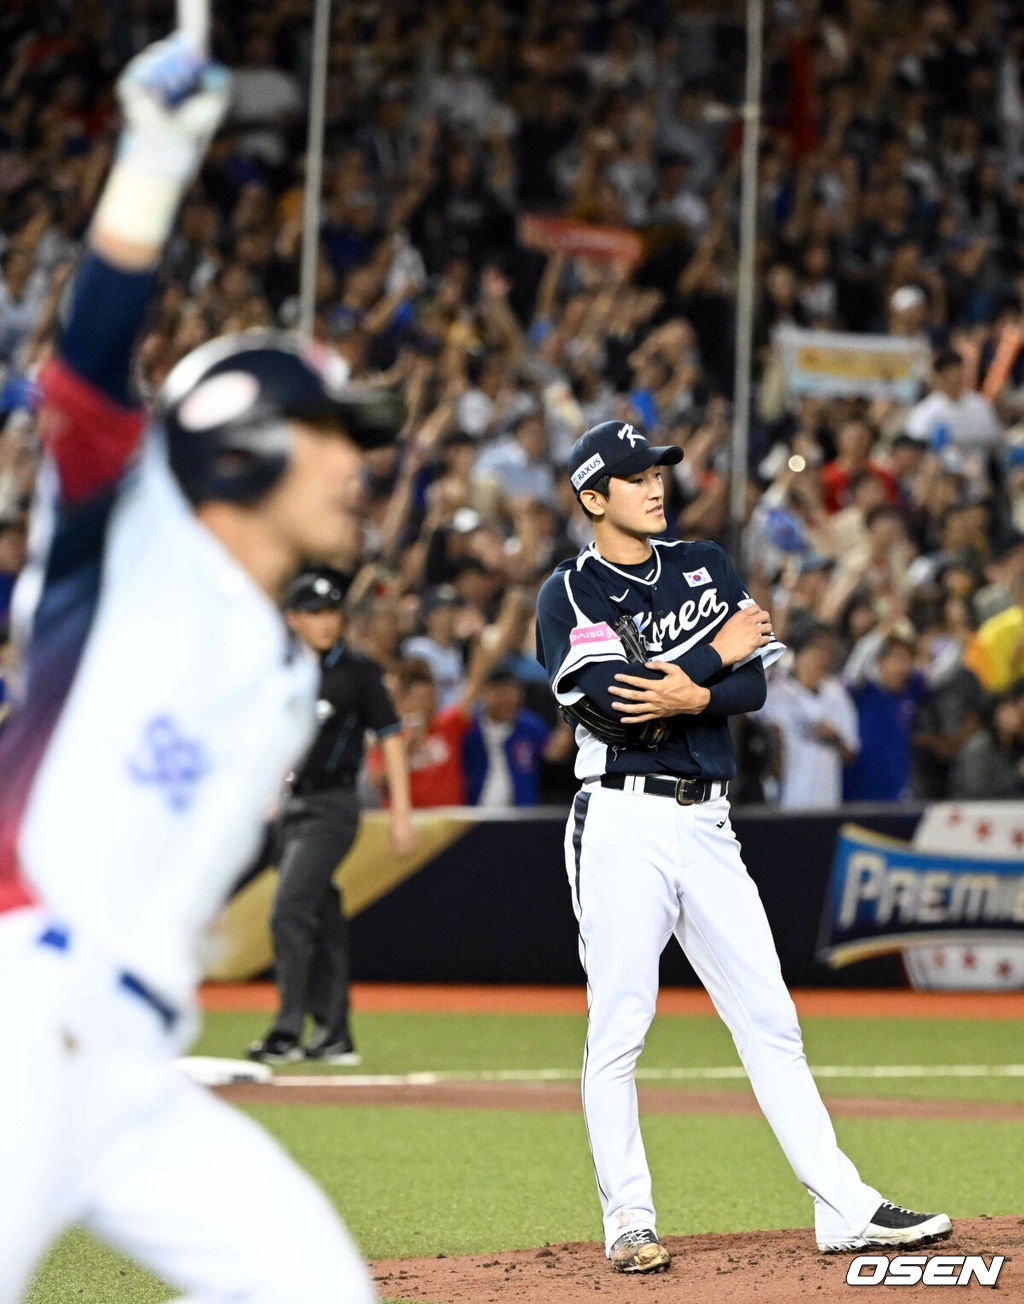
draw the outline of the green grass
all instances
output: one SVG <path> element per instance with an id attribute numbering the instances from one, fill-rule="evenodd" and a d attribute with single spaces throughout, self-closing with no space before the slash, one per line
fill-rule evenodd
<path id="1" fill-rule="evenodd" d="M 335 1198 L 360 1245 L 372 1259 L 443 1252 L 451 1255 L 595 1238 L 599 1233 L 593 1173 L 582 1120 L 575 1113 L 466 1111 L 325 1107 L 304 1114 L 296 1107 L 262 1106 L 250 1111 L 263 1125 L 273 1128 L 299 1162 L 310 1168 Z M 663 1228 L 673 1234 L 811 1225 L 811 1205 L 762 1117 L 699 1115 L 649 1115 L 642 1123 Z M 1010 1213 L 1019 1207 L 1019 1148 L 1024 1139 L 1024 1123 L 926 1120 L 838 1119 L 840 1142 L 874 1185 L 911 1205 L 940 1205 L 961 1216 Z"/>
<path id="2" fill-rule="evenodd" d="M 568 1114 L 502 1111 L 499 1126 L 490 1111 L 269 1106 L 248 1111 L 280 1137 L 292 1154 L 314 1173 L 340 1209 L 367 1256 L 375 1258 L 480 1252 L 600 1237 L 590 1160 L 580 1119 Z M 661 1229 L 673 1234 L 811 1225 L 811 1204 L 785 1162 L 766 1124 L 758 1117 L 656 1116 L 645 1119 L 644 1134 L 657 1194 Z M 859 1162 L 866 1179 L 910 1206 L 946 1208 L 954 1217 L 1019 1212 L 1019 1156 L 1024 1126 L 1014 1123 L 838 1119 L 839 1143 Z M 169 1298 L 169 1292 L 76 1234 L 56 1250 L 29 1298 L 29 1304 L 60 1304 L 73 1300 L 99 1304 L 148 1304 Z"/>
<path id="3" fill-rule="evenodd" d="M 363 1059 L 360 1073 L 403 1073 L 435 1069 L 478 1070 L 511 1067 L 522 1068 L 573 1067 L 581 1061 L 586 1028 L 585 1016 L 488 1015 L 484 1014 L 438 1015 L 386 1013 L 355 1014 L 352 1027 Z M 194 1049 L 196 1054 L 239 1056 L 247 1045 L 265 1032 L 269 1021 L 265 1014 L 230 1014 L 211 1015 Z M 312 1066 L 300 1065 L 298 1071 L 308 1073 Z"/>
<path id="4" fill-rule="evenodd" d="M 83 1233 L 74 1231 L 66 1236 L 41 1269 L 25 1304 L 163 1304 L 175 1298 L 175 1293 L 162 1283 Z M 383 1298 L 379 1304 L 426 1304 L 423 1300 L 414 1301 L 396 1298 Z"/>
<path id="5" fill-rule="evenodd" d="M 500 1069 L 564 1069 L 570 1079 L 578 1075 L 587 1024 L 583 1016 L 452 1014 L 436 1015 L 380 1013 L 355 1015 L 354 1030 L 363 1059 L 359 1073 L 375 1074 L 449 1070 L 477 1072 Z M 814 1018 L 803 1021 L 805 1043 L 812 1070 L 815 1065 L 932 1065 L 1024 1063 L 1024 1045 L 1015 1021 L 826 1019 Z M 641 1062 L 641 1069 L 735 1066 L 739 1061 L 727 1030 L 716 1016 L 662 1016 L 652 1025 Z M 989 1100 L 1024 1103 L 1024 1077 L 1016 1078 L 822 1079 L 823 1093 L 833 1095 L 903 1096 L 909 1098 Z M 210 1017 L 195 1049 L 196 1054 L 237 1056 L 267 1029 L 266 1014 L 218 1014 Z M 725 1080 L 692 1084 L 749 1091 L 745 1081 Z M 292 1071 L 310 1073 L 311 1065 L 299 1065 Z"/>
<path id="6" fill-rule="evenodd" d="M 40 1270 L 28 1295 L 26 1304 L 160 1304 L 174 1297 L 165 1285 L 79 1231 L 71 1231 L 53 1250 Z"/>
<path id="7" fill-rule="evenodd" d="M 591 1162 L 579 1113 L 269 1105 L 249 1109 L 325 1187 L 365 1252 L 373 1258 L 489 1251 L 565 1240 L 598 1238 L 599 1222 Z M 811 1207 L 762 1117 L 707 1115 L 652 1115 L 644 1120 L 644 1134 L 657 1192 L 660 1224 L 669 1234 L 811 1225 Z M 1024 1122 L 839 1118 L 835 1120 L 840 1142 L 875 1187 L 911 1207 L 945 1208 L 954 1216 L 1019 1213 L 1019 1157 L 1024 1140 Z M 571 1016 L 359 1015 L 356 1029 L 366 1073 L 563 1067 L 576 1074 L 585 1028 L 583 1019 Z M 804 1025 L 811 1064 L 1015 1064 L 1023 1059 L 1018 1026 L 1011 1022 L 810 1020 Z M 75 1232 L 54 1249 L 28 1297 L 29 1304 L 157 1304 L 172 1297 L 170 1290 Z M 645 1067 L 736 1064 L 729 1036 L 715 1018 L 665 1018 L 654 1023 L 642 1061 Z M 1024 1089 L 1021 1079 L 827 1080 L 824 1092 L 1021 1101 Z M 266 1028 L 265 1015 L 218 1015 L 209 1019 L 196 1053 L 236 1055 Z"/>

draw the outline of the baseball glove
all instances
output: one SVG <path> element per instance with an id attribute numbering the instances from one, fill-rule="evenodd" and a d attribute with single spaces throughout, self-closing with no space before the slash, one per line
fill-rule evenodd
<path id="1" fill-rule="evenodd" d="M 629 724 L 617 716 L 610 716 L 585 695 L 573 704 L 562 706 L 561 710 L 566 722 L 572 726 L 581 724 L 604 743 L 617 750 L 636 749 L 656 750 L 663 743 L 668 731 L 667 721 L 663 720 L 648 721 L 641 724 Z M 646 644 L 632 617 L 623 614 L 611 627 L 622 642 L 628 661 L 644 663 L 649 658 Z"/>

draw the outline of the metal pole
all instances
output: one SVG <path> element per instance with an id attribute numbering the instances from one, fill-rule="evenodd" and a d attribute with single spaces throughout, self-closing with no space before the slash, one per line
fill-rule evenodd
<path id="1" fill-rule="evenodd" d="M 331 0 L 315 0 L 311 58 L 311 75 L 305 185 L 303 199 L 303 224 L 300 275 L 299 331 L 308 336 L 313 334 L 315 316 L 316 282 L 319 254 L 319 226 L 321 195 L 330 17 Z"/>
<path id="2" fill-rule="evenodd" d="M 763 0 L 747 0 L 746 23 L 747 52 L 741 169 L 740 235 L 735 352 L 734 395 L 735 400 L 732 430 L 729 520 L 731 546 L 737 551 L 746 511 L 747 473 L 751 379 L 757 213 L 758 151 L 760 132 L 763 44 Z"/>

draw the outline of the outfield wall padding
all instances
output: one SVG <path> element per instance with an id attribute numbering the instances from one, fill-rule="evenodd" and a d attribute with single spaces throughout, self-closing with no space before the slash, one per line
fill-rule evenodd
<path id="1" fill-rule="evenodd" d="M 352 918 L 353 975 L 357 980 L 382 981 L 573 984 L 582 982 L 575 926 L 563 863 L 564 811 L 543 809 L 516 817 L 482 818 L 466 811 L 462 833 L 414 872 Z M 888 986 L 905 984 L 900 957 L 883 956 L 835 970 L 818 963 L 815 951 L 837 831 L 849 819 L 880 834 L 909 840 L 923 810 L 919 806 L 857 805 L 832 812 L 784 813 L 761 807 L 734 808 L 732 818 L 749 871 L 758 885 L 775 938 L 786 980 L 791 985 L 832 986 Z M 690 985 L 698 981 L 674 942 L 670 942 L 662 961 L 663 982 Z M 629 855 L 622 865 L 623 892 L 629 892 Z"/>

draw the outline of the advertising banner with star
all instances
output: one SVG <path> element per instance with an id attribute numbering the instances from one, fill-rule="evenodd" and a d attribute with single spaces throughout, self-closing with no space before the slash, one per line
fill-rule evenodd
<path id="1" fill-rule="evenodd" d="M 911 981 L 918 987 L 994 989 L 1024 987 L 1024 812 L 1017 803 L 940 804 L 927 810 L 911 844 L 884 837 L 852 824 L 842 825 L 837 838 L 818 947 L 818 959 L 834 968 L 886 953 L 901 952 Z"/>
<path id="2" fill-rule="evenodd" d="M 913 835 L 912 843 L 917 849 L 942 851 L 948 854 L 979 855 L 1013 859 L 1024 862 L 1024 804 L 1015 801 L 983 802 L 936 803 L 926 809 Z M 1019 939 L 963 946 L 948 944 L 927 948 L 916 948 L 903 954 L 904 964 L 912 986 L 923 989 L 992 990 L 1024 988 L 1024 937 Z"/>

